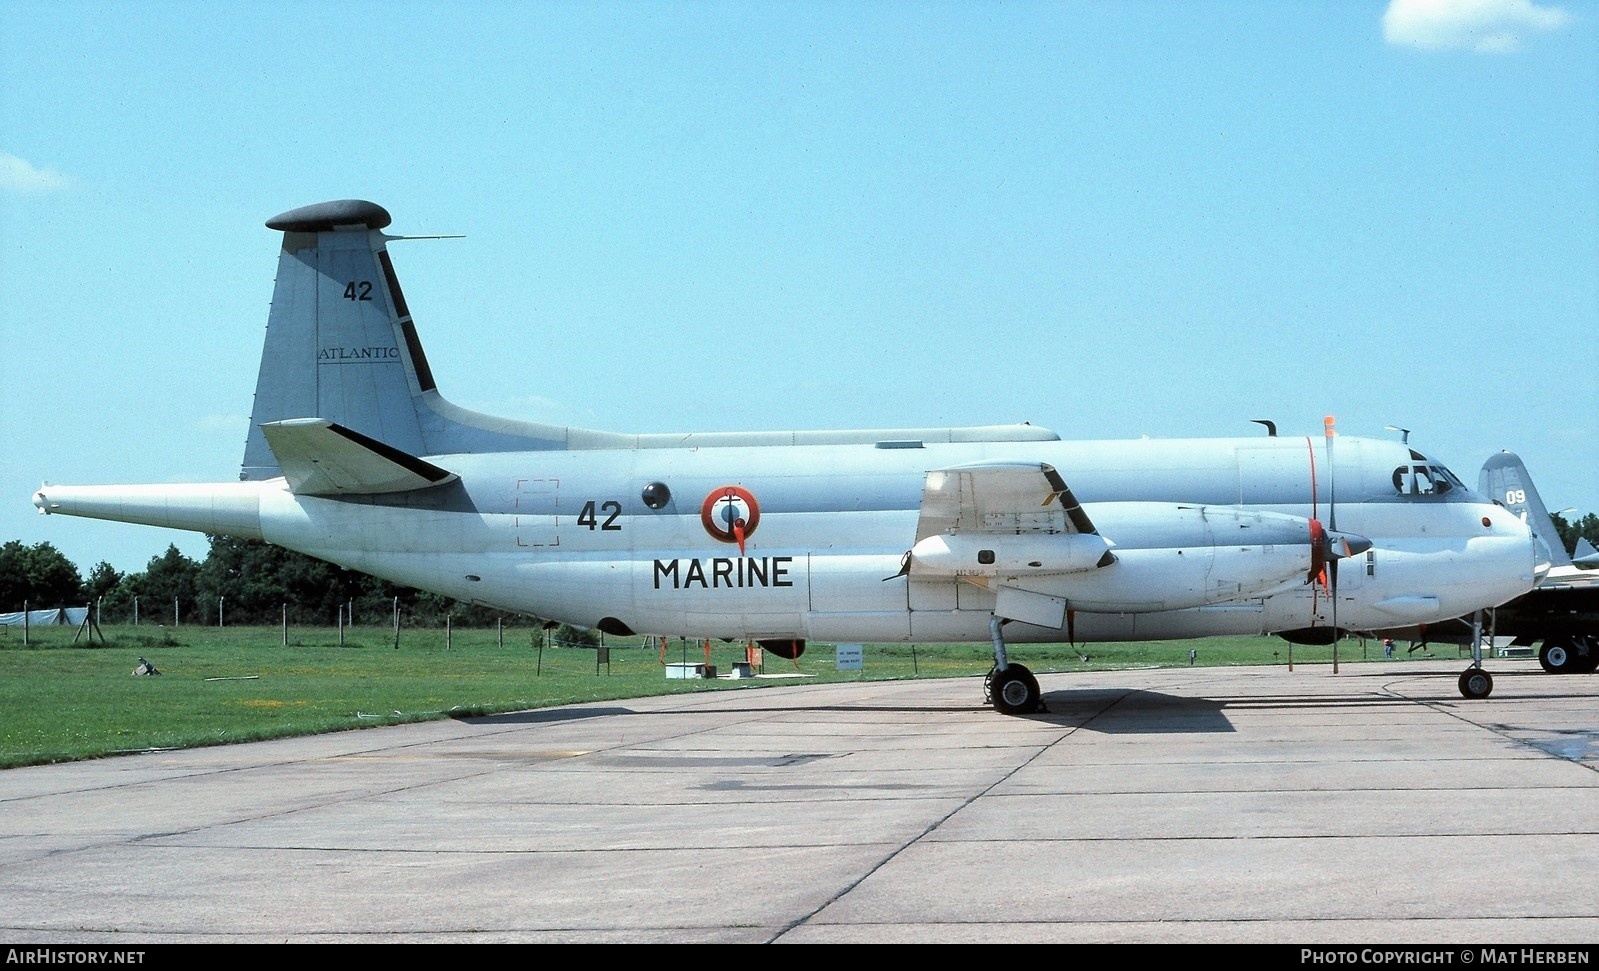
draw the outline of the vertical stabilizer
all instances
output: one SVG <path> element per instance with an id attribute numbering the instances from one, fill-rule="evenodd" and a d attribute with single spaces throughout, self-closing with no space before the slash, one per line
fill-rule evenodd
<path id="1" fill-rule="evenodd" d="M 273 218 L 266 225 L 284 233 L 241 478 L 262 479 L 281 474 L 260 426 L 287 420 L 317 418 L 328 419 L 412 455 L 426 451 L 412 399 L 433 384 L 385 249 L 386 237 L 379 231 L 392 221 L 383 207 L 355 199 L 301 207 Z"/>
<path id="2" fill-rule="evenodd" d="M 1531 529 L 1537 542 L 1539 559 L 1556 568 L 1572 566 L 1572 559 L 1566 551 L 1551 517 L 1540 497 L 1523 462 L 1515 453 L 1503 451 L 1487 459 L 1480 473 L 1478 491 L 1489 498 L 1499 502 L 1523 519 Z"/>
<path id="3" fill-rule="evenodd" d="M 617 435 L 496 417 L 454 406 L 439 395 L 386 248 L 393 238 L 380 231 L 392 222 L 385 208 L 363 200 L 336 200 L 295 209 L 268 220 L 266 226 L 284 234 L 240 479 L 267 479 L 283 474 L 262 425 L 321 419 L 411 456 L 614 445 Z"/>

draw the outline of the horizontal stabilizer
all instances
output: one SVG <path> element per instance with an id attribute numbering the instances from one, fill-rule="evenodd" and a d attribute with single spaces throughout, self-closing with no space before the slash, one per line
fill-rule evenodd
<path id="1" fill-rule="evenodd" d="M 399 492 L 427 488 L 455 481 L 458 475 L 326 419 L 293 419 L 262 424 L 262 430 L 292 493 L 299 495 L 360 495 Z"/>

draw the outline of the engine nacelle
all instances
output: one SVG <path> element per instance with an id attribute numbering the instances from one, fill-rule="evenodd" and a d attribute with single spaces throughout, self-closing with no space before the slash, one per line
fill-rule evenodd
<path id="1" fill-rule="evenodd" d="M 1091 534 L 1035 533 L 1008 535 L 973 533 L 928 536 L 911 549 L 911 573 L 920 576 L 991 577 L 1003 575 L 1072 573 L 1110 564 L 1110 544 L 1103 536 Z"/>
<path id="2" fill-rule="evenodd" d="M 1304 517 L 1224 506 L 1129 502 L 1086 504 L 1082 507 L 1100 534 L 1067 536 L 974 534 L 929 538 L 960 541 L 950 547 L 964 551 L 992 549 L 995 562 L 988 572 L 967 569 L 955 575 L 984 579 L 986 583 L 1064 599 L 1071 609 L 1100 612 L 1135 613 L 1175 610 L 1239 601 L 1303 585 L 1316 562 L 1318 545 L 1325 545 L 1329 534 Z M 1077 555 L 1060 555 L 1053 562 L 1074 567 L 1049 569 L 1050 560 L 1039 554 L 1050 541 L 1071 540 L 1067 547 Z M 1371 544 L 1362 537 L 1336 533 L 1341 548 L 1365 550 Z M 1094 547 L 1090 539 L 1112 555 L 1084 566 Z M 913 550 L 913 571 L 920 551 L 926 539 Z"/>
<path id="3" fill-rule="evenodd" d="M 1118 613 L 1160 612 L 1233 602 L 1274 593 L 1305 584 L 1306 547 L 1267 546 L 1263 547 L 1198 547 L 1119 551 L 1115 564 L 1103 570 L 1050 576 L 1000 578 L 995 582 L 1020 589 L 1064 598 L 1070 608 L 1084 611 Z"/>

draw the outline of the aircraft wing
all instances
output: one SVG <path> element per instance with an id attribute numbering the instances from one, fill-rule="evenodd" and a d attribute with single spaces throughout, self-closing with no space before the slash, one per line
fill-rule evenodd
<path id="1" fill-rule="evenodd" d="M 322 419 L 295 419 L 262 424 L 261 428 L 291 491 L 298 495 L 364 495 L 416 490 L 456 481 L 458 475 L 333 422 Z"/>
<path id="2" fill-rule="evenodd" d="M 1056 469 L 1047 463 L 1029 463 L 989 463 L 929 471 L 926 475 L 916 538 L 918 542 L 929 537 L 951 534 L 1016 535 L 1026 533 L 1098 533 Z"/>

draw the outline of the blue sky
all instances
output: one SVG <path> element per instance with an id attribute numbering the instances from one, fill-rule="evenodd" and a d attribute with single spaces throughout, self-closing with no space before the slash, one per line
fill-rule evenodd
<path id="1" fill-rule="evenodd" d="M 1318 435 L 1328 413 L 1344 435 L 1390 436 L 1393 424 L 1467 480 L 1500 448 L 1524 457 L 1550 508 L 1599 511 L 1599 5 L 1496 0 L 1404 2 L 778 3 L 41 3 L 0 0 L 0 472 L 0 540 L 51 541 L 79 566 L 138 570 L 170 544 L 202 558 L 203 536 L 36 514 L 28 501 L 38 484 L 232 480 L 240 463 L 280 237 L 262 224 L 280 211 L 333 198 L 368 198 L 394 213 L 393 234 L 465 234 L 465 239 L 399 242 L 390 247 L 442 393 L 465 407 L 530 419 L 635 432 L 1036 422 L 1071 438 L 1250 436 L 1269 417 L 1287 434 Z"/>

